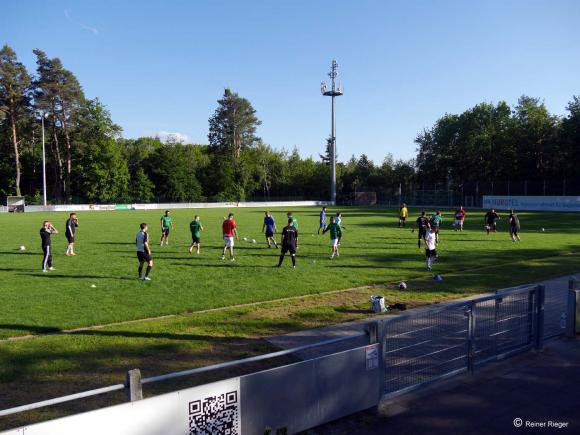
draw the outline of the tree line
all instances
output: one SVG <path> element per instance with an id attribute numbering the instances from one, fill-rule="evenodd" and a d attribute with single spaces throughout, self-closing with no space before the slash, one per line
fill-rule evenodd
<path id="1" fill-rule="evenodd" d="M 275 150 L 255 134 L 261 123 L 251 102 L 229 89 L 225 90 L 209 120 L 208 144 L 185 144 L 171 137 L 163 141 L 158 137 L 124 138 L 102 101 L 87 98 L 76 76 L 57 58 L 50 58 L 41 50 L 35 50 L 36 70 L 30 74 L 7 44 L 0 51 L 0 195 L 26 196 L 29 203 L 41 202 L 42 176 L 41 126 L 44 122 L 48 195 L 51 203 L 73 203 L 224 201 L 288 198 L 305 199 L 327 199 L 330 194 L 329 141 L 320 147 L 326 151 L 317 159 L 301 157 L 297 150 Z M 443 182 L 457 186 L 470 181 L 551 179 L 559 177 L 575 177 L 580 158 L 580 97 L 572 97 L 564 117 L 552 116 L 540 100 L 523 96 L 513 108 L 503 101 L 497 104 L 481 103 L 459 115 L 446 114 L 416 137 L 417 157 L 411 160 L 396 160 L 389 153 L 379 165 L 363 154 L 336 165 L 339 199 L 346 199 L 351 192 L 362 191 L 387 192 L 399 186 Z"/>

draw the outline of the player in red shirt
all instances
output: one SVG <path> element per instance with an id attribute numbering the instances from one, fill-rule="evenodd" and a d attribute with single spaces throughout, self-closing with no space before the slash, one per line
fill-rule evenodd
<path id="1" fill-rule="evenodd" d="M 454 223 L 455 231 L 460 230 L 458 231 L 463 231 L 463 226 L 466 213 L 462 205 L 460 208 L 455 212 L 454 219 L 455 217 Z"/>
<path id="2" fill-rule="evenodd" d="M 229 213 L 228 218 L 223 222 L 222 227 L 223 236 L 224 242 L 224 246 L 221 260 L 225 260 L 226 251 L 229 247 L 230 255 L 230 261 L 235 261 L 233 247 L 234 249 L 234 236 L 236 240 L 238 240 L 238 236 L 236 228 L 236 224 L 234 220 L 234 217 L 233 213 Z"/>

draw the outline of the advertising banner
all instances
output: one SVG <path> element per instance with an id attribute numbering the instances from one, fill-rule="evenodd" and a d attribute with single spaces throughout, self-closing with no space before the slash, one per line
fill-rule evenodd
<path id="1" fill-rule="evenodd" d="M 580 196 L 483 196 L 483 209 L 489 209 L 493 208 L 501 210 L 508 210 L 513 209 L 517 211 L 525 210 L 544 211 L 580 211 Z"/>

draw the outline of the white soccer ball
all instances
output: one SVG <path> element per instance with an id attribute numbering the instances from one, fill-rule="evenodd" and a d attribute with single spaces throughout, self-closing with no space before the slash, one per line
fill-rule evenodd
<path id="1" fill-rule="evenodd" d="M 97 285 L 93 284 L 92 283 L 91 288 L 96 288 L 96 286 Z"/>
<path id="2" fill-rule="evenodd" d="M 256 240 L 254 239 L 252 239 L 252 243 L 255 244 L 256 242 Z"/>
<path id="3" fill-rule="evenodd" d="M 247 237 L 243 237 L 243 240 L 246 241 L 248 240 Z"/>
<path id="4" fill-rule="evenodd" d="M 542 230 L 540 231 L 545 232 L 545 229 L 543 228 L 540 229 Z"/>
<path id="5" fill-rule="evenodd" d="M 400 282 L 399 285 L 399 289 L 403 290 L 407 289 L 407 284 L 404 282 Z"/>
<path id="6" fill-rule="evenodd" d="M 25 251 L 26 249 L 26 247 L 24 246 L 20 246 L 20 251 Z"/>

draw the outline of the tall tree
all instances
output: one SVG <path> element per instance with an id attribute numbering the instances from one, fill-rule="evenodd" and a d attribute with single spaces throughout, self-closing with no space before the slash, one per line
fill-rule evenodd
<path id="1" fill-rule="evenodd" d="M 257 118 L 255 110 L 247 99 L 241 97 L 237 94 L 226 88 L 223 96 L 218 102 L 218 107 L 209 121 L 209 132 L 208 136 L 209 142 L 211 148 L 225 154 L 229 153 L 236 158 L 240 157 L 242 151 L 254 146 L 259 139 L 255 134 L 257 128 L 262 122 Z"/>
<path id="2" fill-rule="evenodd" d="M 17 196 L 21 196 L 21 168 L 18 129 L 19 122 L 29 109 L 29 96 L 31 79 L 26 69 L 22 63 L 18 62 L 16 54 L 8 45 L 4 45 L 0 52 L 0 109 L 5 115 L 9 122 L 15 162 L 15 191 Z"/>

